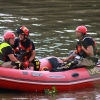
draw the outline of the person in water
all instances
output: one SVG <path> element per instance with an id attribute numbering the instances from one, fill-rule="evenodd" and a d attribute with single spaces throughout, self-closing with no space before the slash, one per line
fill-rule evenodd
<path id="1" fill-rule="evenodd" d="M 22 64 L 24 68 L 28 68 L 30 65 L 34 66 L 34 70 L 37 71 L 39 71 L 40 67 L 40 61 L 39 60 L 35 58 L 36 54 L 35 47 L 34 43 L 30 40 L 29 35 L 29 29 L 25 26 L 21 26 L 23 27 L 18 28 L 16 32 L 18 34 L 18 38 L 15 39 L 15 42 L 13 46 L 11 47 L 14 49 L 15 53 L 16 54 L 20 56 L 17 56 L 18 59 L 22 62 L 24 63 Z"/>
<path id="2" fill-rule="evenodd" d="M 63 60 L 64 62 L 68 62 L 69 60 L 74 59 L 74 60 L 73 60 L 65 66 L 68 67 L 77 66 L 75 67 L 84 66 L 95 66 L 95 65 L 97 61 L 96 55 L 98 52 L 97 46 L 96 43 L 91 37 L 87 36 L 87 28 L 84 26 L 78 26 L 76 29 L 76 37 L 77 37 L 79 41 L 78 41 L 76 46 L 76 50 L 74 50 L 74 51 L 71 55 L 64 59 Z M 75 59 L 75 57 L 76 54 L 80 56 L 82 58 L 80 59 L 76 59 L 78 58 Z"/>
<path id="3" fill-rule="evenodd" d="M 14 55 L 11 45 L 13 45 L 15 40 L 15 34 L 12 32 L 8 32 L 10 31 L 6 32 L 5 31 L 3 38 L 4 36 L 4 40 L 0 45 L 0 66 L 3 67 L 9 68 L 7 67 L 12 68 L 16 67 L 14 68 L 20 68 L 21 63 L 20 63 L 19 59 L 18 61 Z"/>

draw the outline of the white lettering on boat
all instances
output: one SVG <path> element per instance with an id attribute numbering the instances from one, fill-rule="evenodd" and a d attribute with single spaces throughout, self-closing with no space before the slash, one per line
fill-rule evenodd
<path id="1" fill-rule="evenodd" d="M 28 75 L 28 72 L 23 72 L 24 75 Z"/>
<path id="2" fill-rule="evenodd" d="M 65 78 L 65 76 L 59 75 L 51 75 L 47 77 L 51 78 Z"/>
<path id="3" fill-rule="evenodd" d="M 42 73 L 38 73 L 32 72 L 31 75 L 34 76 L 42 77 Z"/>

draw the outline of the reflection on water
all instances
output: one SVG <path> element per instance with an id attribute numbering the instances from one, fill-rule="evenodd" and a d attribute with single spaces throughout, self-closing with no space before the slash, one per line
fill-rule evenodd
<path id="1" fill-rule="evenodd" d="M 99 36 L 100 32 L 99 28 L 100 26 L 100 15 L 99 17 L 100 11 L 100 0 L 15 0 L 0 0 L 0 41 L 4 32 L 4 31 L 9 30 L 16 31 L 16 29 L 23 25 L 26 25 L 30 30 L 30 35 L 31 39 L 35 42 L 37 55 L 38 59 L 39 57 L 54 56 L 63 57 L 67 56 L 68 52 L 74 48 L 75 48 L 75 43 L 78 41 L 75 37 L 75 28 L 79 25 L 86 25 L 88 29 L 88 33 L 93 37 L 94 37 L 98 44 L 98 45 L 100 49 L 100 40 Z M 2 92 L 0 94 L 0 98 L 7 98 L 5 97 L 15 100 L 42 100 L 56 100 L 66 100 L 64 99 L 71 100 L 99 100 L 100 96 L 99 95 L 99 90 L 97 89 L 90 92 L 85 92 L 88 90 L 86 90 L 82 92 L 69 93 L 69 92 L 64 94 L 62 93 L 53 97 L 51 96 L 46 96 L 42 94 L 40 95 L 33 94 L 15 93 L 17 92 L 12 93 L 6 92 L 8 93 Z M 4 100 L 6 99 L 1 99 Z"/>
<path id="2" fill-rule="evenodd" d="M 8 92 L 8 90 L 5 92 L 0 91 L 0 100 L 100 100 L 100 91 L 98 89 L 94 89 L 90 88 L 92 89 L 86 89 L 78 91 L 66 91 L 66 93 L 62 93 L 52 94 L 47 95 L 42 93 L 24 93 L 13 91 Z"/>

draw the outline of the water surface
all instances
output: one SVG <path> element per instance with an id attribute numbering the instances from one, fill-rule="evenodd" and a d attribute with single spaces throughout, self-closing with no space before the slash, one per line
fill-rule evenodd
<path id="1" fill-rule="evenodd" d="M 5 30 L 10 30 L 15 32 L 17 28 L 19 28 L 23 25 L 27 26 L 29 28 L 30 32 L 30 37 L 34 42 L 36 46 L 37 58 L 50 56 L 65 57 L 66 57 L 69 51 L 75 48 L 75 44 L 77 40 L 75 36 L 75 30 L 77 26 L 81 25 L 85 25 L 88 29 L 88 34 L 92 36 L 97 42 L 98 44 L 99 49 L 100 47 L 100 0 L 50 0 L 4 0 L 0 0 L 0 37 L 2 40 L 2 36 Z M 100 95 L 99 90 L 99 89 L 94 88 L 96 89 L 90 90 L 92 89 L 87 89 L 81 92 L 75 91 L 77 92 L 72 92 L 60 93 L 55 96 L 54 97 L 41 94 L 32 94 L 26 93 L 12 92 L 4 91 L 0 92 L 0 98 L 6 98 L 0 100 L 6 100 L 10 99 L 17 100 L 99 100 Z"/>

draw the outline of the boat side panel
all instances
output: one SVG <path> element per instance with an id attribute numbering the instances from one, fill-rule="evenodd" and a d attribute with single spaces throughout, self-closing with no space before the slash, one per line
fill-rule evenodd
<path id="1" fill-rule="evenodd" d="M 69 85 L 55 85 L 57 84 L 53 85 L 44 85 L 30 84 L 22 83 L 18 83 L 7 81 L 1 81 L 0 79 L 0 88 L 4 88 L 16 90 L 27 92 L 44 92 L 45 89 L 50 89 L 51 91 L 54 86 L 58 92 L 62 92 L 72 90 L 76 90 L 84 88 L 87 88 L 94 87 L 94 84 L 92 82 L 88 82 L 79 84 Z"/>

